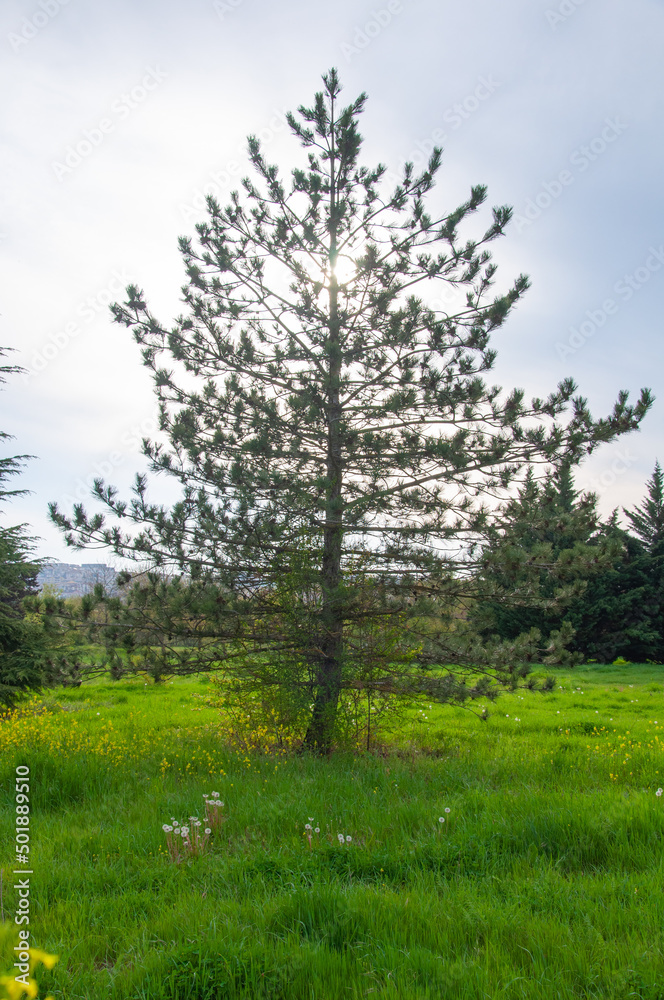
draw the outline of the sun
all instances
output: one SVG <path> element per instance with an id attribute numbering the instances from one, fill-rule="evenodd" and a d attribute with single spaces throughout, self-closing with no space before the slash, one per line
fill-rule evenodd
<path id="1" fill-rule="evenodd" d="M 349 256 L 340 253 L 335 264 L 330 273 L 334 276 L 339 284 L 344 285 L 350 283 L 355 279 L 357 272 L 357 265 L 355 260 Z"/>

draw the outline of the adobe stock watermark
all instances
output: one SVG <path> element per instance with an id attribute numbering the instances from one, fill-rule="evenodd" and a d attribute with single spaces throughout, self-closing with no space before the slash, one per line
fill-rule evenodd
<path id="1" fill-rule="evenodd" d="M 479 76 L 475 88 L 460 101 L 449 107 L 442 113 L 442 121 L 453 130 L 457 130 L 477 112 L 480 108 L 503 84 L 493 78 L 493 74 Z M 433 130 L 427 138 L 418 141 L 408 154 L 400 163 L 399 168 L 400 173 L 392 171 L 386 172 L 384 179 L 390 183 L 397 184 L 401 182 L 404 165 L 408 162 L 412 162 L 416 171 L 425 169 L 434 147 L 443 145 L 448 139 L 448 132 L 439 127 Z"/>
<path id="2" fill-rule="evenodd" d="M 244 0 L 214 0 L 212 5 L 220 20 L 224 20 L 227 15 L 232 13 L 246 1 Z"/>
<path id="3" fill-rule="evenodd" d="M 246 157 L 246 147 L 243 143 L 237 147 L 238 159 L 230 159 L 221 169 L 211 172 L 204 184 L 193 191 L 190 202 L 179 204 L 179 211 L 183 219 L 188 222 L 200 220 L 201 214 L 207 211 L 206 198 L 210 196 L 218 199 L 227 195 L 232 184 L 240 179 L 246 171 L 246 165 L 242 162 L 241 157 Z M 277 135 L 287 127 L 286 115 L 287 109 L 273 109 L 272 115 L 267 123 L 256 135 L 263 149 L 271 143 Z"/>
<path id="4" fill-rule="evenodd" d="M 123 270 L 114 270 L 110 280 L 103 288 L 79 302 L 74 311 L 76 318 L 49 336 L 47 343 L 32 352 L 30 359 L 30 367 L 26 368 L 22 376 L 23 382 L 27 384 L 33 378 L 45 370 L 52 361 L 66 349 L 101 312 L 107 311 L 110 303 L 119 299 L 122 295 L 127 285 L 134 282 L 134 278 Z"/>
<path id="5" fill-rule="evenodd" d="M 597 308 L 586 310 L 585 319 L 576 327 L 570 327 L 570 335 L 565 342 L 558 341 L 555 346 L 559 359 L 564 360 L 577 352 L 600 329 L 604 327 L 610 317 L 614 316 L 624 303 L 628 302 L 664 265 L 664 244 L 658 248 L 650 247 L 648 255 L 644 262 L 631 273 L 623 275 L 614 285 L 612 290 L 618 299 L 606 298 Z"/>
<path id="6" fill-rule="evenodd" d="M 23 17 L 20 27 L 15 31 L 8 34 L 8 42 L 15 53 L 36 37 L 43 28 L 47 26 L 60 11 L 62 7 L 66 6 L 71 0 L 39 0 L 37 8 L 30 16 Z"/>
<path id="7" fill-rule="evenodd" d="M 19 944 L 12 949 L 16 952 L 13 968 L 17 970 L 13 977 L 16 984 L 21 984 L 25 990 L 19 988 L 18 993 L 8 995 L 21 996 L 28 993 L 29 983 L 29 931 L 31 911 L 30 904 L 30 876 L 34 874 L 30 854 L 30 768 L 26 765 L 18 765 L 15 770 L 15 867 L 13 874 L 17 877 L 13 885 L 17 895 L 17 902 L 14 923 L 18 928 Z"/>
<path id="8" fill-rule="evenodd" d="M 585 3 L 585 0 L 562 0 L 555 9 L 548 8 L 545 12 L 545 16 L 550 26 L 555 30 L 560 24 L 564 22 L 575 13 L 577 9 Z"/>
<path id="9" fill-rule="evenodd" d="M 85 477 L 78 477 L 75 482 L 72 493 L 64 493 L 57 502 L 70 508 L 79 503 L 90 498 L 93 488 L 95 479 L 108 479 L 115 469 L 122 465 L 130 454 L 136 455 L 141 453 L 143 439 L 151 437 L 159 431 L 159 416 L 156 410 L 153 415 L 129 427 L 120 435 L 118 447 L 96 462 Z"/>
<path id="10" fill-rule="evenodd" d="M 513 218 L 519 233 L 536 221 L 563 193 L 565 189 L 574 183 L 576 176 L 587 171 L 627 129 L 628 125 L 617 118 L 607 118 L 601 131 L 587 143 L 574 150 L 568 159 L 572 169 L 563 169 L 552 180 L 543 182 L 538 194 L 528 200 L 521 214 Z"/>
<path id="11" fill-rule="evenodd" d="M 128 91 L 122 93 L 111 105 L 109 116 L 102 117 L 94 127 L 84 130 L 82 137 L 78 141 L 67 146 L 62 161 L 52 160 L 51 167 L 56 177 L 60 182 L 67 177 L 103 143 L 108 135 L 114 132 L 118 123 L 126 120 L 135 109 L 142 105 L 151 93 L 158 88 L 167 77 L 167 73 L 158 67 L 148 68 L 141 81 Z"/>
<path id="12" fill-rule="evenodd" d="M 341 42 L 341 51 L 348 63 L 367 48 L 377 36 L 381 34 L 384 29 L 390 25 L 394 18 L 402 13 L 404 9 L 401 0 L 388 0 L 387 4 L 382 8 L 372 10 L 371 16 L 364 24 L 355 26 L 353 33 L 352 42 Z"/>
<path id="13" fill-rule="evenodd" d="M 628 446 L 624 446 L 615 453 L 615 457 L 602 473 L 579 486 L 580 491 L 584 493 L 592 492 L 598 494 L 604 489 L 609 489 L 638 461 L 638 457 L 631 452 Z"/>

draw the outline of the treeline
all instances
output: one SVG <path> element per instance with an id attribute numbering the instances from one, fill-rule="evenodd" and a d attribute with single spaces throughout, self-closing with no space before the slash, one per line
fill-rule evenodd
<path id="1" fill-rule="evenodd" d="M 463 571 L 450 574 L 447 584 L 450 617 L 484 644 L 509 651 L 529 635 L 548 663 L 611 662 L 619 657 L 632 662 L 664 662 L 664 473 L 657 462 L 641 505 L 603 520 L 597 512 L 598 496 L 576 491 L 570 467 L 559 468 L 542 484 L 530 470 L 517 496 L 507 503 L 483 542 L 467 552 Z M 297 686 L 299 670 L 287 662 L 298 655 L 298 643 L 287 645 L 275 659 L 276 671 L 251 665 L 239 623 L 243 601 L 208 575 L 192 576 L 158 571 L 119 574 L 120 590 L 106 591 L 101 585 L 81 600 L 38 595 L 37 574 L 40 562 L 34 558 L 26 526 L 0 527 L 0 701 L 10 705 L 21 693 L 44 685 L 80 683 L 83 679 L 106 673 L 116 678 L 143 671 L 158 681 L 170 676 L 224 670 L 234 663 L 236 681 L 247 668 L 256 688 Z M 377 694 L 404 693 L 408 659 L 416 659 L 418 648 L 403 656 L 399 616 L 386 627 L 356 630 L 354 638 L 364 654 L 364 669 L 355 669 L 350 683 L 357 691 L 371 687 L 371 674 Z M 308 592 L 294 593 L 302 578 L 302 565 L 280 585 L 254 597 L 253 639 L 257 640 L 284 626 L 278 615 L 290 614 L 294 631 L 317 613 L 318 589 L 310 579 Z M 433 603 L 420 624 L 422 635 L 449 628 L 449 620 L 437 618 Z M 22 455 L 0 461 L 0 480 L 19 471 Z M 400 598 L 406 608 L 427 585 L 425 580 Z M 399 664 L 390 678 L 378 661 L 391 654 Z M 364 578 L 366 609 L 370 613 L 374 585 Z M 81 645 L 96 645 L 98 656 L 80 658 Z M 228 627 L 229 615 L 238 617 L 236 644 Z M 21 491 L 0 490 L 0 499 L 18 495 Z"/>

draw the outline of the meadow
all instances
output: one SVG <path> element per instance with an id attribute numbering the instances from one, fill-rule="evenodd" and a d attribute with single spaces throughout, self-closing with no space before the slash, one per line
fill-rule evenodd
<path id="1" fill-rule="evenodd" d="M 418 705 L 389 744 L 374 753 L 336 755 L 324 760 L 284 753 L 242 752 L 229 746 L 220 712 L 208 704 L 211 687 L 205 679 L 146 684 L 144 678 L 51 691 L 0 721 L 1 816 L 4 919 L 13 916 L 14 775 L 17 764 L 31 767 L 31 929 L 36 946 L 60 957 L 52 971 L 41 970 L 41 994 L 69 1000 L 207 1000 L 251 998 L 270 1000 L 338 1000 L 374 996 L 404 1000 L 627 998 L 664 999 L 664 796 L 656 793 L 664 783 L 664 666 L 591 666 L 555 671 L 556 687 L 550 694 L 522 691 L 497 700 L 486 723 L 461 708 Z M 225 818 L 201 855 L 174 863 L 163 826 L 205 820 L 203 796 L 218 792 Z"/>

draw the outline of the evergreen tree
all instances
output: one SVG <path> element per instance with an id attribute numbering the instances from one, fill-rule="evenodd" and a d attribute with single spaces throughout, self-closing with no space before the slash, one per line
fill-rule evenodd
<path id="1" fill-rule="evenodd" d="M 664 475 L 657 460 L 652 476 L 646 484 L 647 495 L 642 504 L 630 511 L 623 511 L 636 538 L 624 531 L 626 559 L 614 568 L 614 575 L 608 582 L 598 578 L 597 585 L 606 584 L 610 594 L 605 616 L 606 628 L 598 630 L 600 637 L 619 622 L 623 627 L 616 654 L 636 662 L 647 660 L 664 661 Z M 617 590 L 629 607 L 629 613 L 617 615 L 611 601 Z M 596 655 L 597 640 L 589 638 L 587 645 L 592 655 Z"/>
<path id="2" fill-rule="evenodd" d="M 590 659 L 609 663 L 619 656 L 635 661 L 663 658 L 659 619 L 661 603 L 661 560 L 647 552 L 645 544 L 619 527 L 616 513 L 605 523 L 598 516 L 596 495 L 580 495 L 574 488 L 571 470 L 564 466 L 544 485 L 536 483 L 531 472 L 517 499 L 507 505 L 503 522 L 484 551 L 480 578 L 485 589 L 493 583 L 498 597 L 477 602 L 471 616 L 485 637 L 494 634 L 511 641 L 527 628 L 537 628 L 545 640 L 561 631 L 574 632 L 569 644 L 571 660 Z M 539 584 L 528 593 L 524 580 L 535 567 L 539 567 Z M 658 511 L 653 495 L 657 489 L 655 477 L 649 485 L 652 521 L 656 524 Z M 642 522 L 646 539 L 654 536 L 653 526 Z"/>
<path id="3" fill-rule="evenodd" d="M 664 538 L 664 475 L 658 461 L 656 461 L 653 474 L 647 485 L 648 495 L 641 506 L 631 511 L 623 510 L 633 531 L 643 543 L 647 550 L 652 554 L 659 552 Z"/>
<path id="4" fill-rule="evenodd" d="M 610 564 L 588 578 L 584 593 L 570 607 L 563 618 L 575 631 L 572 647 L 585 657 L 602 663 L 612 663 L 618 656 L 636 662 L 662 659 L 662 644 L 659 620 L 661 600 L 653 573 L 652 560 L 639 541 L 620 528 L 615 514 L 604 528 L 605 536 L 617 543 L 617 553 Z"/>
<path id="5" fill-rule="evenodd" d="M 633 533 L 619 529 L 616 512 L 604 529 L 620 543 L 619 553 L 609 568 L 590 579 L 582 600 L 570 609 L 566 617 L 576 630 L 574 644 L 587 656 L 602 662 L 612 662 L 618 655 L 633 662 L 664 661 L 664 478 L 660 465 L 656 462 L 653 474 L 647 485 L 647 495 L 642 504 L 631 511 L 624 511 Z"/>
<path id="6" fill-rule="evenodd" d="M 309 712 L 305 745 L 322 752 L 330 748 L 341 693 L 365 684 L 381 691 L 420 690 L 443 701 L 491 691 L 494 677 L 511 684 L 528 670 L 527 659 L 542 656 L 533 634 L 509 649 L 480 643 L 467 627 L 464 603 L 470 595 L 466 572 L 456 577 L 453 547 L 483 531 L 492 520 L 491 505 L 517 483 L 530 463 L 573 464 L 603 442 L 636 427 L 652 402 L 646 390 L 634 407 L 622 392 L 609 418 L 594 420 L 568 378 L 547 399 L 525 402 L 522 389 L 505 394 L 484 380 L 496 357 L 488 342 L 529 285 L 524 275 L 499 295 L 491 293 L 496 271 L 487 247 L 504 232 L 512 210 L 496 207 L 482 236 L 462 240 L 458 228 L 484 205 L 485 187 L 473 187 L 467 200 L 450 212 L 431 214 L 425 205 L 442 159 L 437 148 L 420 175 L 407 163 L 397 188 L 386 190 L 383 166 L 361 166 L 358 122 L 366 97 L 340 107 L 338 74 L 332 69 L 312 105 L 287 118 L 292 132 L 307 152 L 307 162 L 286 181 L 265 158 L 255 137 L 249 137 L 249 157 L 255 173 L 223 208 L 209 197 L 209 219 L 197 226 L 197 240 L 179 239 L 188 279 L 183 291 L 186 310 L 169 328 L 152 316 L 142 291 L 130 285 L 125 303 L 112 307 L 116 321 L 131 328 L 154 378 L 168 444 L 144 442 L 151 469 L 179 479 L 183 498 L 170 509 L 148 501 L 146 477 L 138 477 L 132 500 L 125 501 L 100 480 L 94 490 L 108 512 L 89 515 L 78 505 L 71 516 L 51 507 L 70 544 L 102 543 L 125 555 L 183 574 L 175 600 L 192 602 L 180 625 L 191 644 L 209 642 L 217 661 L 242 654 L 247 675 L 269 688 L 289 683 Z M 363 674 L 364 629 L 398 621 L 403 637 L 401 651 L 385 638 L 382 667 Z M 151 608 L 164 619 L 164 636 L 177 629 L 155 581 Z M 455 307 L 441 307 L 435 296 L 442 285 L 458 296 Z M 435 663 L 460 664 L 441 678 L 428 669 Z M 478 669 L 486 676 L 469 687 L 467 675 Z"/>
<path id="7" fill-rule="evenodd" d="M 11 706 L 22 692 L 41 687 L 44 680 L 42 660 L 44 650 L 43 631 L 40 625 L 26 617 L 23 604 L 26 597 L 36 592 L 40 562 L 34 558 L 34 545 L 24 524 L 11 526 L 0 525 L 0 704 Z M 6 488 L 7 481 L 21 471 L 24 463 L 30 456 L 20 455 L 0 458 L 0 503 L 26 494 L 27 490 Z M 0 367 L 0 382 L 4 382 L 6 374 L 21 372 L 20 367 L 5 365 Z M 11 436 L 5 432 L 0 432 L 0 439 L 7 441 Z M 6 355 L 6 349 L 0 348 L 0 356 Z"/>
<path id="8" fill-rule="evenodd" d="M 581 496 L 574 487 L 572 471 L 565 463 L 544 483 L 538 482 L 531 468 L 516 497 L 505 505 L 500 520 L 495 521 L 484 545 L 478 577 L 478 591 L 484 596 L 474 606 L 470 617 L 485 637 L 492 634 L 511 640 L 527 629 L 536 628 L 545 639 L 563 628 L 571 607 L 578 607 L 587 586 L 588 579 L 617 556 L 621 546 L 614 538 L 610 541 L 603 533 L 597 510 L 597 497 L 591 493 Z"/>

